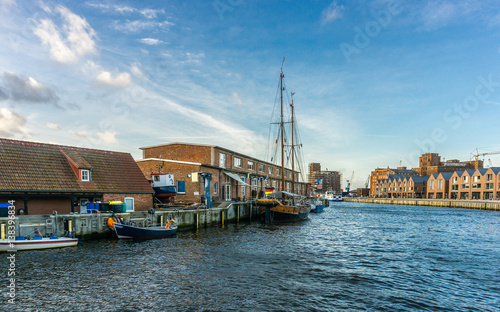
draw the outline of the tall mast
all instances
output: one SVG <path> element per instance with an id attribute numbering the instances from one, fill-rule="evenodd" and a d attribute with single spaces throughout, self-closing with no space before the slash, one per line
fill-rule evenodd
<path id="1" fill-rule="evenodd" d="M 281 116 L 280 124 L 281 138 L 281 166 L 282 186 L 282 191 L 286 190 L 285 189 L 285 181 L 284 150 L 284 137 L 283 110 L 283 81 L 282 83 L 283 78 L 283 74 L 282 70 L 283 64 L 280 70 L 280 96 Z M 283 63 L 284 61 L 286 59 L 283 59 Z"/>
<path id="2" fill-rule="evenodd" d="M 291 133 L 292 131 L 291 141 L 292 161 L 292 193 L 295 194 L 295 184 L 294 179 L 295 181 L 294 170 L 294 115 L 293 96 L 293 92 L 292 95 L 292 102 L 290 106 L 291 106 Z"/>

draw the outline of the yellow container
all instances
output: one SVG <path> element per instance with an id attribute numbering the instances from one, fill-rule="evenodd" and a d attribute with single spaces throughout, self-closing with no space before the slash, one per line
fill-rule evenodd
<path id="1" fill-rule="evenodd" d="M 121 204 L 124 202 L 120 201 L 112 201 L 108 204 L 112 204 L 110 205 L 115 204 Z"/>

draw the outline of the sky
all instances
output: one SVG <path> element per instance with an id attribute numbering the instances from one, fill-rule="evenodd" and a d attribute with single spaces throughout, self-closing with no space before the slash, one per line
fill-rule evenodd
<path id="1" fill-rule="evenodd" d="M 500 151 L 498 115 L 500 111 L 500 7 L 496 1 L 466 0 L 462 1 L 440 0 L 406 1 L 388 0 L 334 1 L 248 0 L 169 1 L 0 1 L 0 137 L 23 140 L 128 152 L 136 159 L 142 159 L 140 147 L 176 142 L 184 142 L 216 145 L 265 160 L 271 110 L 274 104 L 282 59 L 287 90 L 294 93 L 294 104 L 306 163 L 320 162 L 323 170 L 337 170 L 343 174 L 343 188 L 354 172 L 353 188 L 363 187 L 371 171 L 378 167 L 418 167 L 418 155 L 429 152 L 439 153 L 444 159 L 470 160 L 471 152 L 483 153 Z M 500 166 L 500 155 L 483 156 L 486 165 Z"/>

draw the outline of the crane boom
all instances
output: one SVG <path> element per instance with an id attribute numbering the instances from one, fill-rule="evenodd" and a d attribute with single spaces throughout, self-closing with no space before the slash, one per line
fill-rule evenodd
<path id="1" fill-rule="evenodd" d="M 478 169 L 478 164 L 479 166 L 478 159 L 479 157 L 483 157 L 487 155 L 489 155 L 500 154 L 500 151 L 491 152 L 483 153 L 479 153 L 477 147 L 475 155 L 473 150 L 473 152 L 471 152 L 471 156 L 475 158 L 475 164 L 474 162 L 475 168 L 476 169 Z"/>

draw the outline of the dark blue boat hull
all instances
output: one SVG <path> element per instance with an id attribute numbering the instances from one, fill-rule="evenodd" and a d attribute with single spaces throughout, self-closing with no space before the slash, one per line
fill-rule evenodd
<path id="1" fill-rule="evenodd" d="M 148 239 L 161 238 L 171 236 L 176 234 L 177 227 L 167 229 L 164 227 L 139 227 L 123 224 L 113 223 L 116 234 L 119 239 Z"/>

